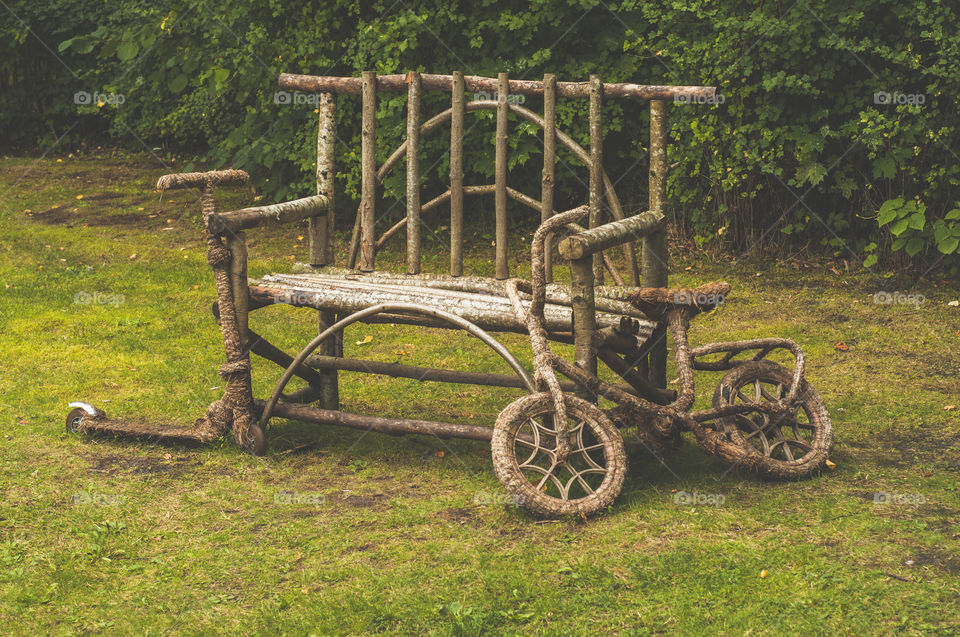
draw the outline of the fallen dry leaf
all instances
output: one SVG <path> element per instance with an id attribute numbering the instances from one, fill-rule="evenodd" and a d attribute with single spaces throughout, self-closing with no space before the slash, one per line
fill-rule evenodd
<path id="1" fill-rule="evenodd" d="M 828 459 L 825 462 L 825 464 L 828 468 L 833 469 L 837 466 L 835 463 Z"/>
<path id="2" fill-rule="evenodd" d="M 76 199 L 79 200 L 83 199 L 84 196 L 81 194 L 76 196 Z"/>
<path id="3" fill-rule="evenodd" d="M 945 405 L 944 407 L 944 411 L 952 411 L 957 409 L 957 407 L 958 406 L 950 404 L 952 405 Z"/>
<path id="4" fill-rule="evenodd" d="M 435 452 L 435 456 L 439 458 L 443 458 L 445 456 L 445 452 L 441 450 Z"/>
<path id="5" fill-rule="evenodd" d="M 361 340 L 356 342 L 357 345 L 360 345 L 367 344 L 373 341 L 373 339 L 372 335 L 367 335 Z"/>
<path id="6" fill-rule="evenodd" d="M 173 457 L 172 456 L 170 453 L 166 453 L 163 455 L 163 459 L 168 460 L 169 460 Z"/>
<path id="7" fill-rule="evenodd" d="M 956 300 L 955 300 L 948 302 L 947 306 L 955 307 L 960 306 L 960 301 Z"/>
<path id="8" fill-rule="evenodd" d="M 841 341 L 839 341 L 834 344 L 835 349 L 841 351 L 847 351 L 851 348 L 846 344 Z"/>
<path id="9" fill-rule="evenodd" d="M 760 573 L 760 578 L 762 579 L 767 577 L 768 572 L 766 569 L 762 569 Z"/>
<path id="10" fill-rule="evenodd" d="M 133 254 L 132 254 L 127 258 L 130 260 L 134 260 L 136 259 L 138 255 L 135 253 Z"/>

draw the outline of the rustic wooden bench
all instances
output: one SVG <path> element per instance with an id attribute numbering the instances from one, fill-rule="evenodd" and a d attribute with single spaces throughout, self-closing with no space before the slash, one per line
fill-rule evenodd
<path id="1" fill-rule="evenodd" d="M 306 380 L 309 386 L 283 397 L 272 410 L 276 416 L 385 431 L 431 433 L 490 440 L 490 428 L 349 414 L 339 410 L 338 371 L 362 372 L 425 380 L 534 389 L 529 374 L 488 332 L 527 332 L 527 328 L 506 296 L 503 281 L 510 278 L 507 204 L 510 198 L 539 212 L 541 222 L 554 215 L 556 145 L 563 146 L 589 169 L 587 228 L 569 224 L 567 238 L 547 241 L 569 265 L 570 284 L 549 283 L 544 316 L 549 339 L 574 345 L 576 365 L 595 375 L 599 359 L 625 380 L 625 390 L 665 405 L 675 394 L 665 389 L 666 346 L 664 328 L 624 301 L 635 286 L 660 287 L 667 285 L 667 254 L 664 223 L 668 99 L 713 96 L 713 87 L 610 84 L 593 75 L 588 82 L 558 82 L 552 74 L 540 81 L 512 80 L 504 72 L 495 77 L 419 74 L 378 76 L 368 71 L 358 78 L 282 74 L 278 83 L 282 89 L 319 93 L 316 195 L 293 201 L 226 212 L 213 211 L 212 196 L 204 215 L 210 235 L 220 237 L 231 255 L 228 271 L 232 311 L 243 347 Z M 343 357 L 342 328 L 357 321 L 468 329 L 505 358 L 514 374 L 490 374 L 363 361 Z M 603 166 L 602 100 L 649 102 L 649 209 L 627 215 Z M 334 234 L 336 113 L 338 93 L 362 95 L 361 198 L 345 263 L 335 264 Z M 287 223 L 309 220 L 310 262 L 255 280 L 247 280 L 245 231 L 267 223 Z M 321 336 L 298 361 L 249 329 L 249 313 L 278 303 L 318 310 Z M 495 195 L 494 278 L 464 276 L 464 198 L 484 194 Z M 509 186 L 506 140 L 511 117 L 536 125 L 543 131 L 543 176 L 539 201 Z M 496 112 L 495 183 L 488 185 L 464 185 L 463 138 L 465 114 L 486 110 Z M 450 124 L 450 185 L 444 193 L 422 204 L 419 159 L 420 139 Z M 406 140 L 377 167 L 376 95 L 404 90 L 408 95 Z M 422 272 L 421 215 L 446 204 L 450 212 L 450 267 L 446 273 Z M 406 215 L 378 234 L 377 191 L 387 173 L 403 161 L 406 167 Z M 589 99 L 590 144 L 587 150 L 556 128 L 556 99 Z M 406 275 L 376 270 L 377 256 L 387 241 L 403 232 L 406 236 Z M 422 91 L 444 91 L 451 95 L 451 107 L 423 122 L 420 107 Z M 508 98 L 516 94 L 542 97 L 543 111 L 540 115 Z M 161 181 L 160 187 L 195 186 L 204 181 L 202 173 L 195 179 Z M 607 250 L 619 250 L 627 273 L 622 277 Z M 466 100 L 467 92 L 495 94 L 497 99 Z M 549 282 L 556 266 L 547 250 L 546 275 Z M 642 243 L 641 264 L 636 259 L 636 243 Z M 274 390 L 278 396 L 287 379 Z"/>

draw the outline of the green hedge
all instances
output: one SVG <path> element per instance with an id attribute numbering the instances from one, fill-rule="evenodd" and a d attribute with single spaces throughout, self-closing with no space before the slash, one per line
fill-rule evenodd
<path id="1" fill-rule="evenodd" d="M 709 105 L 678 104 L 671 107 L 670 196 L 676 225 L 698 240 L 737 248 L 814 246 L 868 266 L 898 250 L 922 265 L 937 263 L 956 269 L 960 225 L 957 142 L 960 135 L 960 40 L 956 13 L 937 0 L 861 0 L 772 3 L 736 1 L 668 3 L 640 0 L 599 4 L 571 1 L 519 3 L 473 2 L 330 2 L 314 7 L 269 0 L 217 4 L 125 2 L 117 7 L 101 2 L 36 0 L 8 5 L 18 17 L 1 23 L 4 83 L 0 99 L 0 126 L 8 143 L 52 143 L 69 128 L 70 143 L 103 130 L 120 140 L 138 139 L 151 148 L 200 151 L 203 160 L 247 169 L 271 197 L 289 197 L 310 192 L 315 124 L 312 104 L 275 104 L 276 78 L 281 71 L 354 76 L 366 68 L 382 74 L 417 69 L 534 78 L 553 71 L 563 80 L 582 80 L 597 72 L 607 81 L 717 85 L 723 102 Z M 606 105 L 606 168 L 633 206 L 645 200 L 647 114 L 640 104 L 611 102 Z M 349 210 L 358 188 L 358 100 L 346 97 L 339 112 L 341 206 Z M 540 146 L 536 129 L 520 124 L 511 138 L 511 182 L 530 194 L 539 192 Z M 488 183 L 493 171 L 491 113 L 482 113 L 466 135 L 467 183 Z M 405 96 L 384 95 L 379 107 L 382 158 L 402 141 Z M 445 134 L 424 141 L 426 190 L 436 192 L 446 180 Z M 582 200 L 586 175 L 570 156 L 561 156 L 562 204 Z M 587 143 L 586 103 L 562 100 L 557 119 L 580 142 Z M 98 93 L 102 105 L 72 103 L 75 92 Z M 447 97 L 428 93 L 424 112 L 442 109 Z M 399 172 L 386 185 L 391 195 L 403 193 Z M 65 60 L 63 65 L 40 45 L 42 41 Z"/>

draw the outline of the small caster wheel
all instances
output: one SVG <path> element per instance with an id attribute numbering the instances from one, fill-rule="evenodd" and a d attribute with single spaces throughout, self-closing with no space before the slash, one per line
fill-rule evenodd
<path id="1" fill-rule="evenodd" d="M 250 442 L 246 445 L 245 450 L 252 455 L 260 457 L 266 455 L 267 445 L 266 438 L 262 428 L 259 425 L 251 424 L 248 431 L 250 438 Z"/>
<path id="2" fill-rule="evenodd" d="M 87 413 L 83 408 L 75 408 L 69 412 L 66 418 L 66 432 L 73 434 L 80 434 L 80 424 L 82 419 Z"/>

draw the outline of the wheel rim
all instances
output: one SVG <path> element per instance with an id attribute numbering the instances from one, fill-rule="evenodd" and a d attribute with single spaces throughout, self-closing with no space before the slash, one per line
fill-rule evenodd
<path id="1" fill-rule="evenodd" d="M 765 456 L 777 460 L 788 462 L 798 462 L 815 453 L 815 444 L 817 437 L 817 415 L 801 398 L 788 411 L 778 414 L 770 414 L 758 412 L 739 414 L 731 418 L 731 429 L 740 435 L 743 442 Z M 733 388 L 730 404 L 753 404 L 775 402 L 787 395 L 788 386 L 782 381 L 763 378 L 754 378 Z"/>
<path id="2" fill-rule="evenodd" d="M 550 413 L 527 418 L 520 426 L 513 441 L 513 454 L 519 471 L 535 490 L 547 496 L 564 501 L 578 500 L 596 494 L 601 488 L 608 475 L 613 471 L 611 454 L 607 444 L 598 438 L 585 418 L 568 418 L 568 436 L 570 452 L 564 462 L 558 462 L 556 453 L 557 433 Z"/>

